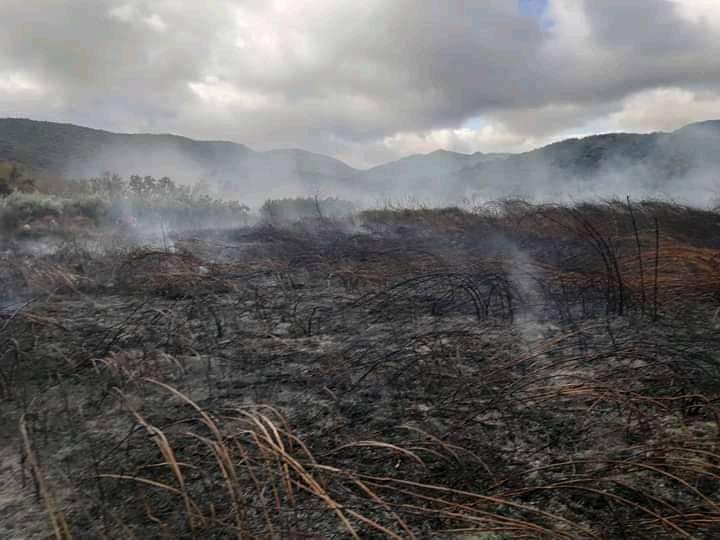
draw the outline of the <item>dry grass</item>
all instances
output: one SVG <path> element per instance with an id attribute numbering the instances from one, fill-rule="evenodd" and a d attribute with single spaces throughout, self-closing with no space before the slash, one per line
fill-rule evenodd
<path id="1" fill-rule="evenodd" d="M 77 251 L 0 261 L 0 282 L 23 294 L 10 310 L 0 311 L 0 393 L 27 465 L 54 537 L 382 538 L 477 537 L 518 538 L 713 538 L 720 534 L 720 342 L 716 333 L 720 279 L 720 244 L 700 232 L 715 225 L 717 215 L 655 202 L 539 207 L 518 201 L 507 201 L 469 213 L 458 209 L 368 212 L 349 221 L 282 229 L 260 227 L 222 236 L 177 239 L 178 250 L 123 250 L 115 258 Z"/>

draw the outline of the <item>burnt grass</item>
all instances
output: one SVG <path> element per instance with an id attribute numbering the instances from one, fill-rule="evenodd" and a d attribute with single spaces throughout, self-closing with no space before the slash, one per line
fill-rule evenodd
<path id="1" fill-rule="evenodd" d="M 179 234 L 162 248 L 144 247 L 96 230 L 91 251 L 81 238 L 67 240 L 47 253 L 28 254 L 16 243 L 0 256 L 0 528 L 1 538 L 472 538 L 717 538 L 720 533 L 720 334 L 720 214 L 662 202 L 629 203 L 618 201 L 562 207 L 506 201 L 471 212 L 454 209 L 376 210 L 345 220 L 310 219 L 297 223 Z"/>

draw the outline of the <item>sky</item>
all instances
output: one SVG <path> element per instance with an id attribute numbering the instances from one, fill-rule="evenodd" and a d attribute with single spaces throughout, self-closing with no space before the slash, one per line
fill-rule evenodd
<path id="1" fill-rule="evenodd" d="M 231 140 L 259 149 L 294 147 L 331 155 L 358 167 L 368 167 L 409 154 L 445 149 L 462 152 L 520 152 L 568 137 L 613 131 L 644 132 L 673 130 L 694 121 L 720 118 L 720 0 L 265 0 L 0 0 L 4 28 L 0 35 L 0 115 L 74 123 L 112 131 L 174 133 L 200 139 Z"/>

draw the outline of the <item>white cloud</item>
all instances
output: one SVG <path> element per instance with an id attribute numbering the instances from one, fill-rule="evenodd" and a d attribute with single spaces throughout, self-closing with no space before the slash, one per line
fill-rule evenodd
<path id="1" fill-rule="evenodd" d="M 144 7 L 133 1 L 110 8 L 108 12 L 109 17 L 125 23 L 136 23 L 140 22 L 158 32 L 164 32 L 167 28 L 167 23 L 160 14 L 156 12 L 152 12 L 152 6 L 148 6 Z"/>
<path id="2" fill-rule="evenodd" d="M 720 94 L 708 92 L 697 92 L 680 88 L 662 88 L 641 92 L 630 96 L 623 100 L 621 110 L 611 114 L 605 122 L 608 131 L 629 131 L 633 132 L 664 131 L 671 131 L 694 122 L 711 119 L 720 119 Z"/>
<path id="3" fill-rule="evenodd" d="M 210 76 L 201 81 L 191 82 L 187 85 L 193 93 L 203 102 L 208 105 L 223 107 L 236 107 L 241 109 L 250 111 L 264 109 L 272 106 L 275 100 L 269 95 L 255 92 L 244 91 L 235 87 L 230 83 L 220 80 L 216 77 Z"/>
<path id="4" fill-rule="evenodd" d="M 676 11 L 684 18 L 698 24 L 708 24 L 720 29 L 720 3 L 716 0 L 671 0 L 675 6 Z"/>
<path id="5" fill-rule="evenodd" d="M 126 23 L 134 20 L 137 15 L 137 9 L 134 3 L 126 3 L 112 8 L 108 11 L 108 15 L 112 18 L 119 20 Z"/>
<path id="6" fill-rule="evenodd" d="M 155 13 L 143 19 L 144 22 L 153 29 L 160 32 L 164 32 L 167 28 L 167 23 L 156 13 Z"/>
<path id="7" fill-rule="evenodd" d="M 422 132 L 403 132 L 384 138 L 383 145 L 396 156 L 420 153 L 428 153 L 440 148 L 463 153 L 481 152 L 485 153 L 506 152 L 520 152 L 529 150 L 550 141 L 543 138 L 528 136 L 510 130 L 500 122 L 489 122 L 478 128 L 439 129 Z"/>
<path id="8" fill-rule="evenodd" d="M 0 73 L 0 92 L 8 95 L 39 96 L 45 94 L 45 89 L 37 82 L 27 75 L 21 72 L 11 72 L 7 73 Z"/>

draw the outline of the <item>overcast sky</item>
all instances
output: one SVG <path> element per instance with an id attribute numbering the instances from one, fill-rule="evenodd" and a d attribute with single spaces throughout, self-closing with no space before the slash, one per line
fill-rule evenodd
<path id="1" fill-rule="evenodd" d="M 671 130 L 693 121 L 720 117 L 720 0 L 193 0 L 0 0 L 0 116 L 16 116 L 76 123 L 114 131 L 171 132 L 196 138 L 234 140 L 256 148 L 299 147 L 336 156 L 355 166 L 367 166 L 408 154 L 443 148 L 463 152 L 521 151 L 565 137 L 599 132 Z"/>

